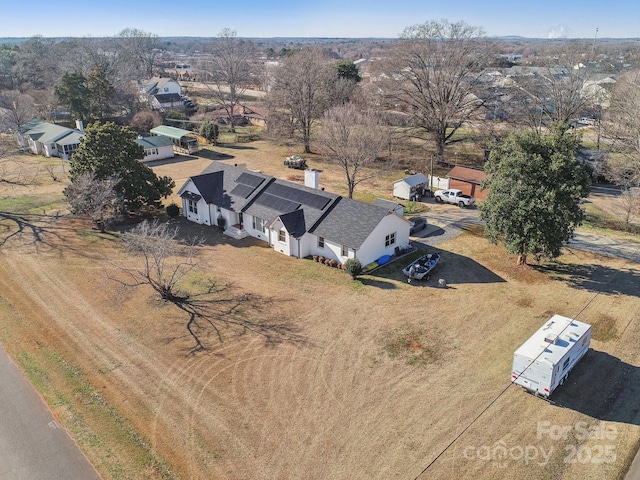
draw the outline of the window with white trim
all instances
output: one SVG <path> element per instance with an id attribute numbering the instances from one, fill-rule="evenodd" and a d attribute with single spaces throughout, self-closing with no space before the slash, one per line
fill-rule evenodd
<path id="1" fill-rule="evenodd" d="M 266 221 L 261 218 L 257 217 L 253 217 L 252 224 L 254 230 L 261 231 L 262 233 L 266 233 Z"/>
<path id="2" fill-rule="evenodd" d="M 278 233 L 278 238 L 279 242 L 286 243 L 286 232 L 284 229 L 280 229 Z"/>
<path id="3" fill-rule="evenodd" d="M 390 234 L 385 237 L 385 247 L 388 247 L 396 243 L 396 232 Z"/>
<path id="4" fill-rule="evenodd" d="M 197 202 L 195 202 L 192 200 L 188 200 L 188 211 L 192 213 L 197 214 L 198 213 L 197 206 Z"/>
<path id="5" fill-rule="evenodd" d="M 341 256 L 345 257 L 349 257 L 348 256 L 349 249 L 348 246 L 344 245 L 342 245 L 341 250 Z"/>
<path id="6" fill-rule="evenodd" d="M 318 248 L 323 249 L 325 245 L 325 241 L 324 237 L 318 237 Z"/>

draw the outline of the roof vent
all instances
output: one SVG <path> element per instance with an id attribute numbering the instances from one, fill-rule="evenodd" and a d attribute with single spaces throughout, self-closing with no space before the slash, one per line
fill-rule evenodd
<path id="1" fill-rule="evenodd" d="M 545 336 L 545 342 L 551 343 L 552 344 L 556 344 L 559 336 L 555 335 L 552 331 Z"/>

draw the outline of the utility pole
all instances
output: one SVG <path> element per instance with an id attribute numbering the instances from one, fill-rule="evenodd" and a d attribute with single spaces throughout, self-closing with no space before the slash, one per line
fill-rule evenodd
<path id="1" fill-rule="evenodd" d="M 597 27 L 596 26 L 595 33 L 593 43 L 593 47 L 592 47 L 594 55 L 595 57 L 596 44 L 597 36 L 599 28 Z"/>
<path id="2" fill-rule="evenodd" d="M 434 154 L 432 154 L 431 157 L 431 165 L 430 182 L 430 195 L 434 194 L 433 193 L 433 168 Z"/>

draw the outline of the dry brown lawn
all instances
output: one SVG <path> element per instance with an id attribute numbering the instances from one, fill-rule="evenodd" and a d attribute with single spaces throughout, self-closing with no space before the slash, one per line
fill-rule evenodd
<path id="1" fill-rule="evenodd" d="M 194 351 L 194 340 L 186 330 L 188 315 L 174 304 L 163 302 L 149 289 L 126 290 L 106 278 L 109 270 L 139 261 L 125 253 L 117 235 L 98 235 L 88 224 L 68 217 L 30 216 L 26 219 L 35 227 L 8 239 L 0 248 L 0 340 L 48 400 L 56 417 L 67 426 L 105 478 L 260 479 L 413 479 L 429 466 L 421 478 L 620 479 L 640 440 L 640 361 L 637 348 L 640 331 L 639 265 L 571 250 L 555 263 L 536 268 L 518 268 L 503 251 L 469 232 L 438 246 L 443 256 L 437 276 L 446 278 L 449 288 L 437 288 L 437 278 L 422 284 L 406 284 L 395 263 L 353 282 L 343 272 L 309 261 L 285 257 L 252 240 L 234 241 L 212 229 L 177 220 L 186 234 L 206 235 L 198 279 L 211 278 L 226 289 L 217 300 L 244 299 L 233 305 L 220 301 L 209 306 L 213 321 L 196 330 L 207 349 Z M 595 324 L 597 334 L 588 353 L 550 404 L 509 385 L 512 352 L 554 312 Z M 285 178 L 302 173 L 282 167 L 283 149 L 219 149 L 230 161 Z M 154 167 L 158 174 L 170 174 L 178 182 L 202 170 L 208 161 L 184 159 Z M 334 192 L 340 176 L 319 163 L 322 184 Z M 572 428 L 564 439 L 538 432 L 538 425 Z M 230 322 L 239 317 L 264 326 L 260 331 L 234 328 Z M 608 432 L 583 439 L 581 427 Z M 15 222 L 2 220 L 3 236 L 15 230 Z M 41 181 L 53 191 L 63 183 Z"/>

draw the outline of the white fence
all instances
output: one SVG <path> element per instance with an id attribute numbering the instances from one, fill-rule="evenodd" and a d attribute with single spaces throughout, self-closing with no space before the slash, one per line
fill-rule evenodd
<path id="1" fill-rule="evenodd" d="M 450 184 L 448 178 L 444 178 L 435 176 L 434 175 L 432 180 L 430 179 L 429 185 L 433 191 L 441 189 L 448 189 Z"/>

